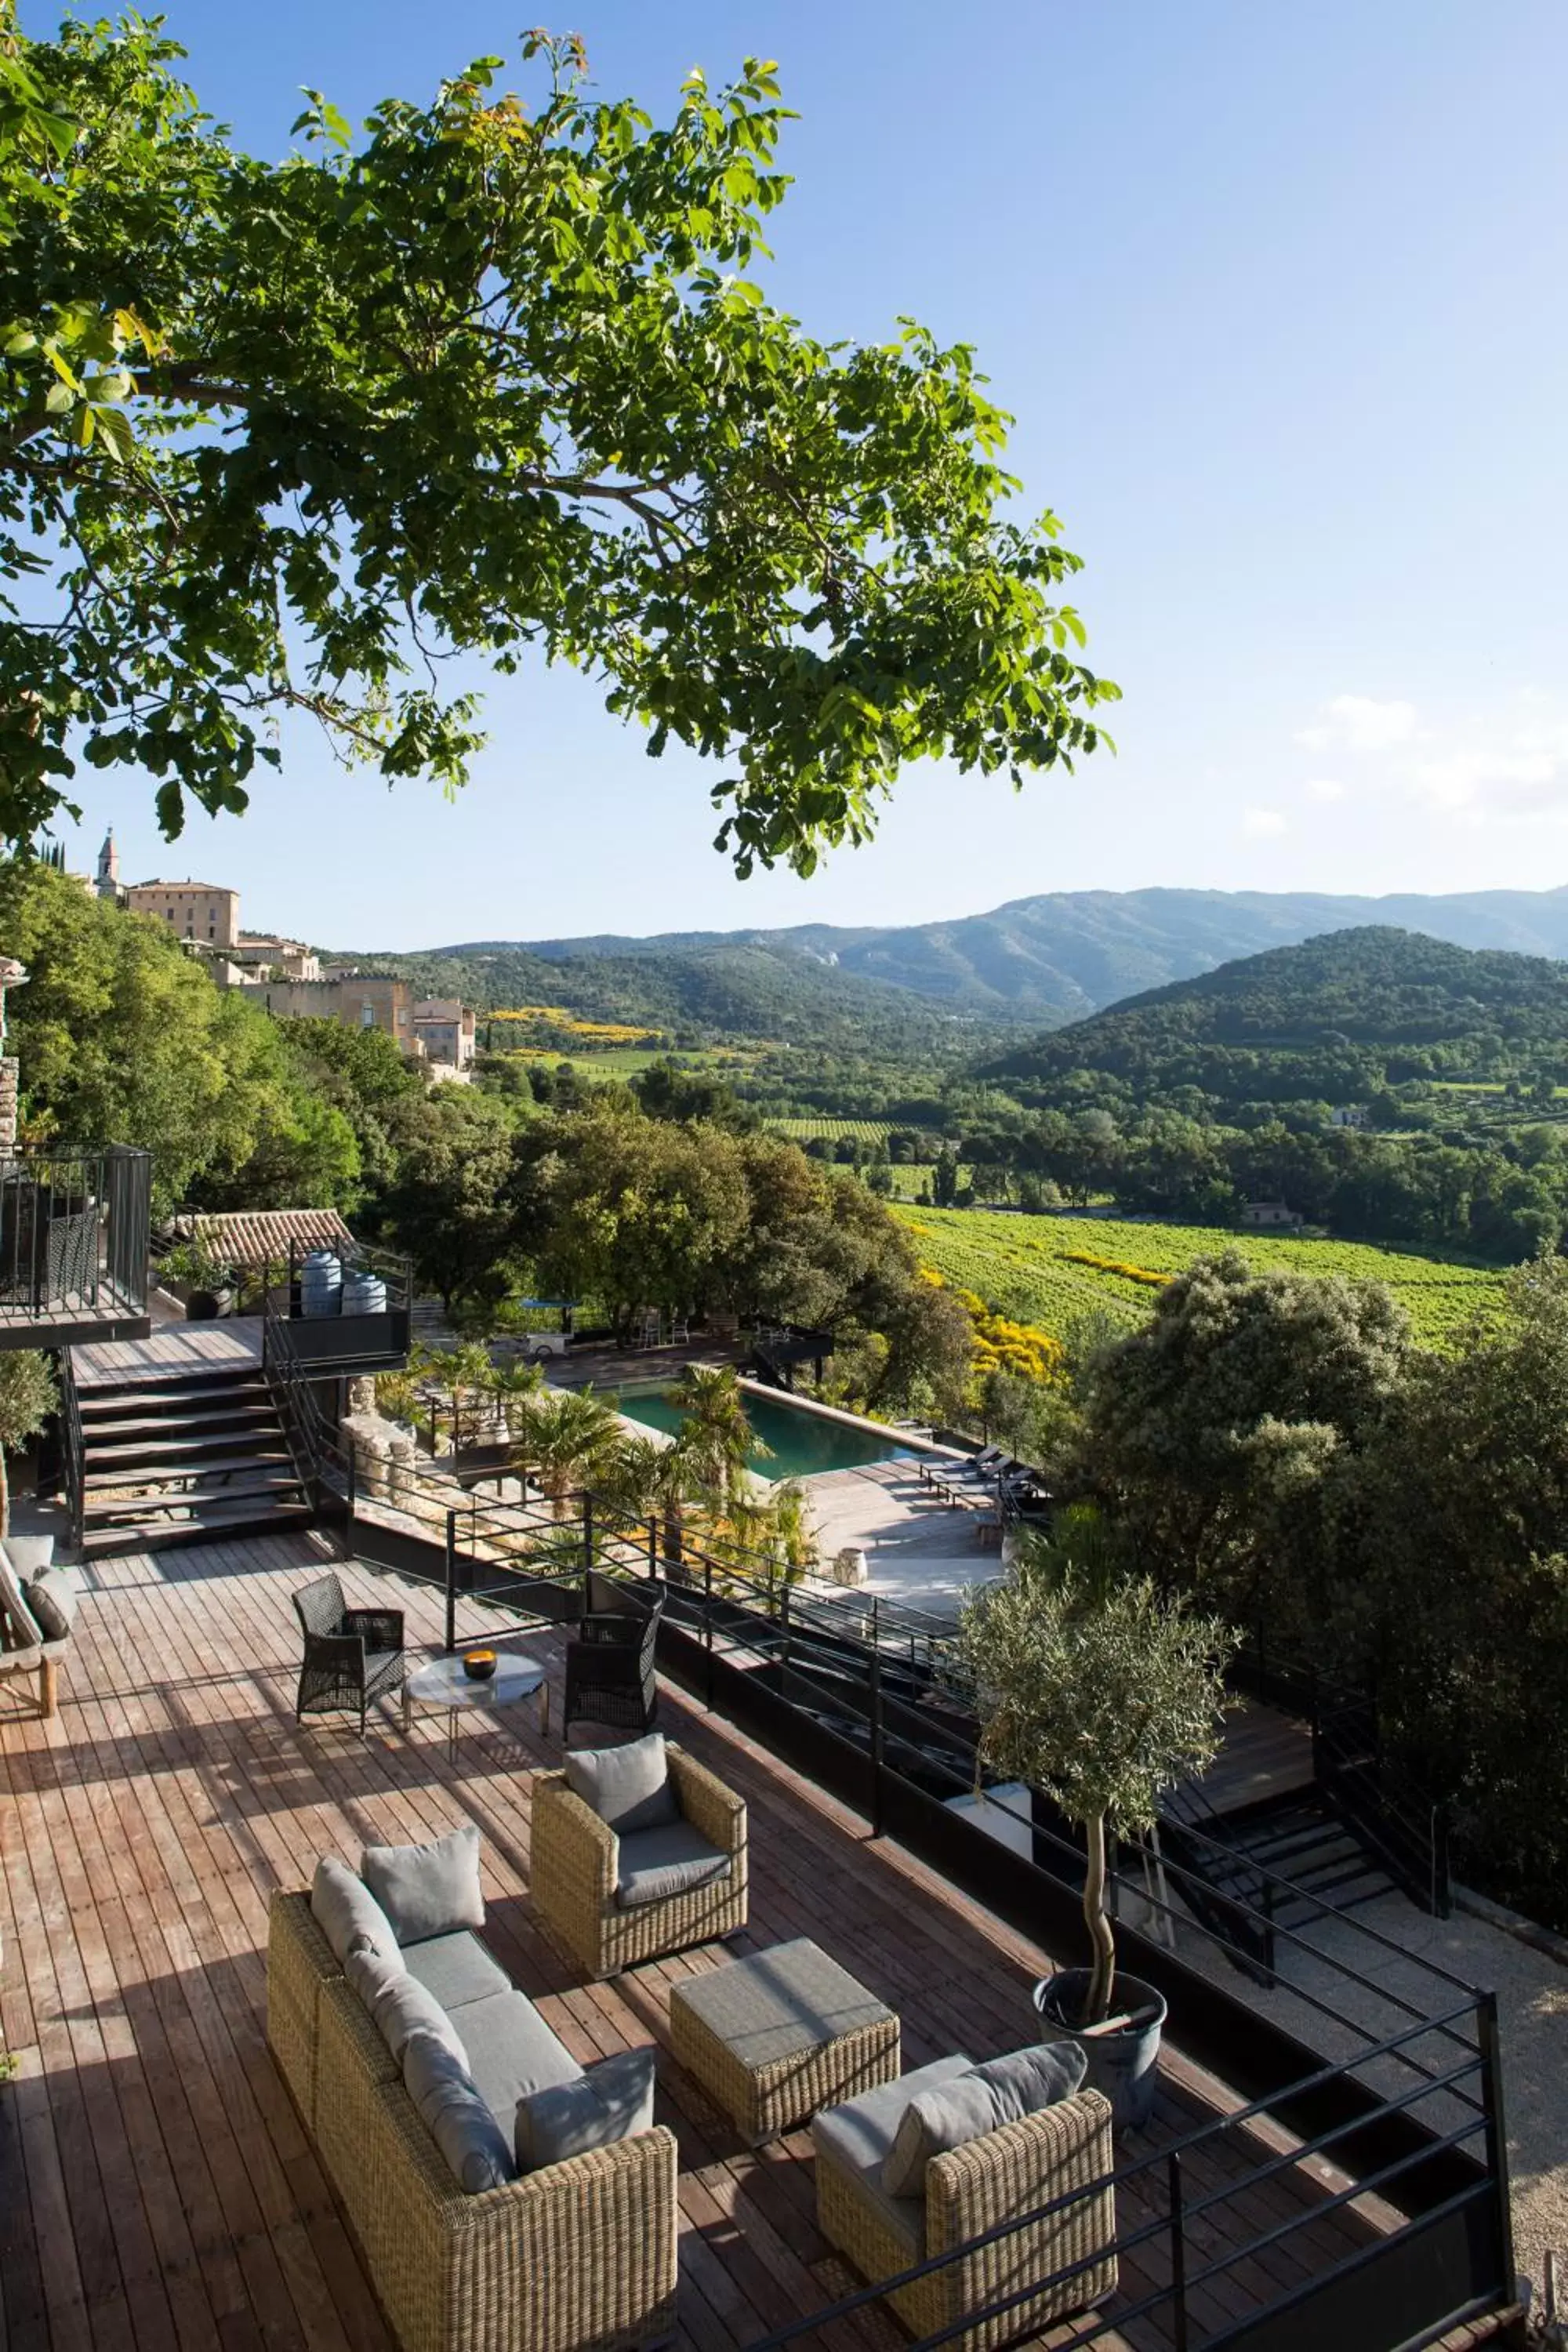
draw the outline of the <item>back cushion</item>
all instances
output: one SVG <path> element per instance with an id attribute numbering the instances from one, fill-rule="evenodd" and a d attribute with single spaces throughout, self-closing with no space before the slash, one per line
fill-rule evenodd
<path id="1" fill-rule="evenodd" d="M 957 2148 L 1002 2126 L 1057 2103 L 1078 2088 L 1087 2069 L 1087 2055 L 1077 2042 L 1036 2045 L 976 2067 L 918 2095 L 906 2108 L 882 2169 L 882 2185 L 891 2197 L 923 2195 L 926 2166 L 932 2157 Z"/>
<path id="2" fill-rule="evenodd" d="M 310 1907 L 341 1965 L 344 1965 L 353 1945 L 359 1937 L 388 1956 L 395 1956 L 399 1941 L 392 1925 L 363 1882 L 339 1858 L 328 1855 L 316 1864 Z"/>
<path id="3" fill-rule="evenodd" d="M 515 2153 L 520 2170 L 536 2169 L 619 2141 L 652 2127 L 655 2087 L 655 2051 L 650 2047 L 617 2053 L 590 2064 L 578 2081 L 540 2090 L 518 2102 L 515 2122 Z"/>
<path id="4" fill-rule="evenodd" d="M 454 2177 L 464 2189 L 473 2195 L 500 2186 L 514 2177 L 513 2160 L 503 2134 L 473 2084 L 460 2058 L 438 2037 L 420 2030 L 410 2034 L 403 2061 L 404 2084 Z"/>
<path id="5" fill-rule="evenodd" d="M 479 1834 L 477 1827 L 467 1825 L 428 1843 L 405 1846 L 366 1845 L 361 1857 L 363 1880 L 390 1921 L 398 1945 L 411 1944 L 463 1928 L 479 1928 L 484 1924 L 485 1911 L 479 1875 Z"/>
<path id="6" fill-rule="evenodd" d="M 664 1735 L 656 1732 L 613 1748 L 568 1751 L 563 1759 L 569 1786 L 618 1836 L 668 1824 L 680 1819 L 679 1801 L 668 1777 Z"/>
<path id="7" fill-rule="evenodd" d="M 466 2070 L 467 2053 L 458 2032 L 434 1995 L 408 1973 L 399 1955 L 388 1957 L 369 1947 L 352 1949 L 345 1966 L 345 1979 L 371 2016 L 396 2063 L 403 2063 L 408 2041 L 415 2032 L 425 2032 L 444 2042 Z"/>
<path id="8" fill-rule="evenodd" d="M 71 1633 L 77 1605 L 77 1589 L 66 1569 L 47 1566 L 34 1576 L 24 1588 L 28 1608 L 48 1640 L 64 1640 Z"/>

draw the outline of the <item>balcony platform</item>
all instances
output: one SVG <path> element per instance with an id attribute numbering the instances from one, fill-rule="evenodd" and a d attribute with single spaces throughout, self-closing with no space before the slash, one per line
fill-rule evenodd
<path id="1" fill-rule="evenodd" d="M 530 1770 L 560 1760 L 529 1708 L 503 1719 L 467 1718 L 451 1758 L 443 1718 L 428 1716 L 405 1738 L 395 1711 L 379 1712 L 363 1746 L 349 1725 L 293 1722 L 299 1640 L 289 1595 L 334 1555 L 329 1538 L 317 1532 L 102 1560 L 90 1567 L 55 1720 L 30 1717 L 16 1679 L 0 1684 L 0 2015 L 19 2074 L 0 2099 L 0 2339 L 14 2352 L 383 2351 L 390 2340 L 343 2221 L 264 2042 L 266 1915 L 272 1888 L 303 1885 L 324 1850 L 355 1859 L 364 1839 L 423 1840 L 471 1819 L 484 1838 L 489 1943 L 581 2060 L 651 2039 L 660 2043 L 658 2112 L 680 2142 L 680 2345 L 697 2352 L 735 2352 L 858 2284 L 817 2232 L 808 2137 L 752 2152 L 673 2062 L 667 2032 L 669 1988 L 726 1955 L 689 1953 L 587 1986 L 548 1941 L 529 1903 Z M 1050 1958 L 715 1717 L 667 1686 L 664 1726 L 746 1796 L 752 1812 L 752 1917 L 741 1951 L 812 1934 L 901 2014 L 906 2067 L 959 2047 L 982 2059 L 1033 2039 L 1030 1985 Z M 1374 2197 L 1317 2211 L 1343 2178 L 1321 2161 L 1291 2164 L 1263 2184 L 1243 2179 L 1262 2150 L 1289 2151 L 1283 2132 L 1245 2125 L 1196 2152 L 1188 2194 L 1220 2192 L 1202 2219 L 1205 2263 L 1278 2221 L 1306 2224 L 1255 2262 L 1194 2288 L 1194 2343 L 1383 2233 L 1395 2218 Z M 1154 2126 L 1121 2143 L 1125 2160 L 1236 2107 L 1221 2084 L 1169 2050 Z M 439 1646 L 441 1595 L 343 1565 L 350 1601 L 404 1607 L 411 1649 Z M 888 2352 L 904 2335 L 879 2305 L 812 2336 L 826 2352 Z M 560 1643 L 467 1603 L 459 1637 L 491 1632 L 561 1673 Z M 1123 2262 L 1120 2305 L 1165 2279 L 1163 2235 Z M 1167 2326 L 1138 2319 L 1096 2339 L 1111 2352 L 1169 2347 Z M 89 1350 L 107 1376 L 126 1377 L 121 1349 Z M 205 1349 L 234 1333 L 214 1325 L 180 1335 Z M 1083 2333 L 1068 2322 L 1036 2342 L 1065 2348 Z M 1140 2220 L 1131 2191 L 1122 2197 L 1122 2228 Z"/>
<path id="2" fill-rule="evenodd" d="M 137 1381 L 158 1382 L 216 1373 L 260 1370 L 262 1360 L 262 1327 L 259 1318 L 234 1318 L 208 1321 L 161 1320 L 137 1337 L 94 1339 L 75 1348 L 71 1363 L 79 1389 L 84 1391 L 99 1387 L 117 1387 Z"/>
<path id="3" fill-rule="evenodd" d="M 94 1341 L 132 1341 L 145 1338 L 153 1327 L 148 1306 L 127 1296 L 122 1297 L 108 1280 L 100 1280 L 95 1299 L 51 1298 L 37 1306 L 0 1299 L 0 1351 L 27 1349 L 52 1349 Z"/>

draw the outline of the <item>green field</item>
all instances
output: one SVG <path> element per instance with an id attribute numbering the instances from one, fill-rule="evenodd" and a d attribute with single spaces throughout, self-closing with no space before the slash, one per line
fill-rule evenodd
<path id="1" fill-rule="evenodd" d="M 1234 1233 L 1228 1230 L 1070 1216 L 1022 1216 L 894 1205 L 894 1212 L 911 1233 L 923 1260 L 952 1284 L 973 1290 L 1002 1312 L 1059 1334 L 1088 1313 L 1105 1314 L 1132 1328 L 1149 1314 L 1159 1288 L 1131 1275 L 1080 1262 L 1084 1257 L 1111 1261 L 1155 1275 L 1176 1274 L 1199 1257 L 1233 1250 L 1257 1269 L 1283 1268 L 1384 1283 L 1403 1300 L 1420 1340 L 1440 1348 L 1476 1313 L 1497 1300 L 1502 1277 L 1500 1272 L 1367 1244 Z"/>

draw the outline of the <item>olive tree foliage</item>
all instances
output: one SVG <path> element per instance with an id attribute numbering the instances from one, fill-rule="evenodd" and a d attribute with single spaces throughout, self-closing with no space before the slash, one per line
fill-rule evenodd
<path id="1" fill-rule="evenodd" d="M 1320 1618 L 1336 1553 L 1339 1515 L 1353 1508 L 1353 1465 L 1397 1394 L 1413 1353 L 1404 1310 L 1384 1287 L 1280 1272 L 1258 1275 L 1236 1254 L 1197 1263 L 1162 1291 L 1154 1315 L 1142 1329 L 1100 1349 L 1081 1377 L 1082 1419 L 1077 1443 L 1076 1482 L 1113 1503 L 1150 1572 L 1248 1619 L 1267 1611 L 1277 1632 L 1300 1639 Z"/>
<path id="2" fill-rule="evenodd" d="M 1096 747 L 1099 707 L 1116 691 L 1078 660 L 1084 630 L 1060 591 L 1078 567 L 1052 517 L 1007 519 L 1006 425 L 963 344 L 945 349 L 910 320 L 887 342 L 823 344 L 770 302 L 751 274 L 787 181 L 774 166 L 784 115 L 771 68 L 754 60 L 720 90 L 693 72 L 663 126 L 633 102 L 595 97 L 577 40 L 523 37 L 524 97 L 502 88 L 503 58 L 480 58 L 421 102 L 387 99 L 356 132 L 313 92 L 278 163 L 244 154 L 200 110 L 156 22 L 66 24 L 53 40 L 25 39 L 0 0 L 0 573 L 14 595 L 0 636 L 0 835 L 26 840 L 67 797 L 77 743 L 89 764 L 152 770 L 164 833 L 178 834 L 185 803 L 237 811 L 285 715 L 310 713 L 345 757 L 459 785 L 481 740 L 472 698 L 445 682 L 443 657 L 474 656 L 508 673 L 535 650 L 601 680 L 611 710 L 647 726 L 651 755 L 673 740 L 721 762 L 719 846 L 742 872 L 782 859 L 808 873 L 823 845 L 863 838 L 903 762 L 931 755 L 1014 780 Z"/>
<path id="3" fill-rule="evenodd" d="M 5 1458 L 8 1451 L 18 1449 L 38 1433 L 59 1401 L 47 1357 L 34 1349 L 0 1351 L 0 1538 L 9 1531 L 9 1486 Z"/>
<path id="4" fill-rule="evenodd" d="M 1223 1670 L 1235 1639 L 1222 1623 L 1161 1594 L 1152 1578 L 1124 1572 L 1125 1547 L 1089 1507 L 1064 1513 L 1053 1535 L 1026 1534 L 1005 1578 L 980 1589 L 964 1606 L 961 1630 L 981 1720 L 980 1755 L 1002 1776 L 1038 1789 L 1086 1835 L 1088 1861 L 1083 1905 L 1093 1959 L 1082 2023 L 1098 2023 L 1108 2014 L 1115 1979 L 1115 1937 L 1107 1908 L 1107 1832 L 1137 1833 L 1154 1822 L 1161 1792 L 1208 1766 L 1218 1750 L 1225 1693 Z"/>

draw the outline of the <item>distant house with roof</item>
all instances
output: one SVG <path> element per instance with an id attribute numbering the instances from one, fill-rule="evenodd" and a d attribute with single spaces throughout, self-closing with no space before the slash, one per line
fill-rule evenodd
<path id="1" fill-rule="evenodd" d="M 1305 1221 L 1301 1213 L 1292 1209 L 1282 1200 L 1264 1200 L 1247 1202 L 1241 1208 L 1239 1221 L 1243 1227 L 1255 1230 L 1299 1230 Z"/>

